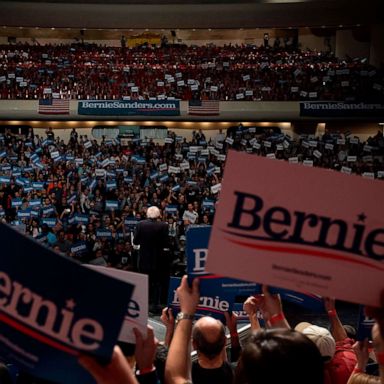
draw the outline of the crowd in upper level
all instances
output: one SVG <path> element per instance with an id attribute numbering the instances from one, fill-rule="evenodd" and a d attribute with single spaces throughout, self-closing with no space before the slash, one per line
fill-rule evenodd
<path id="1" fill-rule="evenodd" d="M 0 99 L 37 99 L 54 97 L 74 99 L 151 99 L 171 97 L 184 100 L 205 99 L 228 101 L 252 100 L 257 101 L 331 100 L 346 101 L 377 101 L 383 99 L 383 72 L 369 65 L 366 58 L 337 59 L 332 53 L 274 47 L 258 47 L 254 45 L 198 46 L 177 45 L 157 47 L 146 45 L 133 48 L 122 48 L 92 45 L 73 44 L 69 45 L 6 45 L 0 46 Z"/>

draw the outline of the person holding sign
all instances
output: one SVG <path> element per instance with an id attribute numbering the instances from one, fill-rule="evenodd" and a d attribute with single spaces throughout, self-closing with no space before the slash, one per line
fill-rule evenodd
<path id="1" fill-rule="evenodd" d="M 298 384 L 323 384 L 323 363 L 320 353 L 314 344 L 305 336 L 293 330 L 280 328 L 257 332 L 251 338 L 250 342 L 243 348 L 236 371 L 234 383 L 238 384 L 269 383 L 277 383 L 286 382 Z M 191 288 L 188 284 L 187 276 L 184 276 L 177 291 L 182 316 L 175 330 L 173 339 L 170 347 L 165 371 L 166 383 L 179 384 L 190 383 L 190 355 L 189 350 L 192 331 L 192 320 L 200 300 L 199 287 L 199 281 L 194 278 Z M 264 314 L 270 313 L 270 320 L 277 314 L 281 313 L 281 306 L 278 297 L 268 293 L 261 299 L 261 305 L 265 310 Z M 277 319 L 275 325 L 282 321 L 285 326 L 285 320 Z M 267 288 L 263 287 L 264 292 L 267 292 Z"/>
<path id="2" fill-rule="evenodd" d="M 152 327 L 148 326 L 146 338 L 143 336 L 138 329 L 134 329 L 136 344 L 135 350 L 136 368 L 138 368 L 135 375 L 132 369 L 126 359 L 120 347 L 115 346 L 110 363 L 106 365 L 100 364 L 97 360 L 92 357 L 84 355 L 79 358 L 80 365 L 88 371 L 94 378 L 98 384 L 158 384 L 156 369 L 153 363 L 155 359 L 157 340 L 154 336 L 154 332 Z"/>

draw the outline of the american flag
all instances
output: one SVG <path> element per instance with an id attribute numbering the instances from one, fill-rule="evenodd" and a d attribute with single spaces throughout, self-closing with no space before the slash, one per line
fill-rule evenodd
<path id="1" fill-rule="evenodd" d="M 219 110 L 219 101 L 215 100 L 190 100 L 188 104 L 188 114 L 191 115 L 219 115 L 220 111 Z"/>
<path id="2" fill-rule="evenodd" d="M 41 99 L 39 100 L 38 109 L 38 113 L 41 114 L 51 114 L 56 115 L 65 114 L 69 114 L 69 100 L 59 99 L 51 98 L 53 99 Z"/>

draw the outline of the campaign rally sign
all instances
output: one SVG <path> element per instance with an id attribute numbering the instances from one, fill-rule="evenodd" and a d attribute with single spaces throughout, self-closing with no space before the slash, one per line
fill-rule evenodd
<path id="1" fill-rule="evenodd" d="M 78 241 L 71 246 L 70 251 L 72 253 L 77 256 L 81 256 L 83 254 L 87 253 L 88 251 L 87 245 L 85 241 Z"/>
<path id="2" fill-rule="evenodd" d="M 375 319 L 367 316 L 365 314 L 364 306 L 361 305 L 359 309 L 359 315 L 357 329 L 356 340 L 362 341 L 366 339 L 371 340 L 372 340 L 372 328 L 375 323 Z"/>
<path id="3" fill-rule="evenodd" d="M 217 296 L 224 298 L 231 308 L 245 301 L 248 296 L 262 293 L 262 289 L 261 284 L 253 283 L 211 274 L 206 271 L 205 264 L 208 254 L 208 246 L 211 230 L 211 226 L 191 226 L 186 233 L 187 259 L 187 269 L 189 278 L 200 277 L 200 290 L 204 296 L 213 297 Z M 274 294 L 279 294 L 283 301 L 289 302 L 317 313 L 324 313 L 324 304 L 321 296 L 306 292 L 302 293 L 277 287 L 269 286 L 269 291 Z M 221 317 L 221 313 L 219 316 L 215 315 L 214 317 Z"/>
<path id="4" fill-rule="evenodd" d="M 304 101 L 300 103 L 300 116 L 317 117 L 341 117 L 345 118 L 358 117 L 384 117 L 384 104 L 376 103 L 353 102 L 331 101 L 312 102 Z"/>
<path id="5" fill-rule="evenodd" d="M 384 259 L 384 205 L 378 204 L 384 192 L 384 186 L 379 182 L 352 175 L 346 175 L 317 168 L 310 168 L 283 162 L 272 162 L 267 159 L 229 150 L 220 199 L 210 244 L 206 268 L 211 272 L 277 286 L 301 292 L 309 291 L 321 295 L 369 305 L 379 305 L 379 295 L 384 287 L 384 265 L 380 260 Z M 357 289 L 350 289 L 345 284 L 346 277 Z M 256 184 L 255 179 L 264 181 Z M 303 181 L 298 184 L 294 180 Z"/>
<path id="6" fill-rule="evenodd" d="M 248 314 L 243 310 L 243 304 L 241 303 L 235 303 L 233 307 L 232 313 L 236 316 L 236 320 L 237 324 L 240 324 L 249 323 L 250 321 Z M 261 327 L 266 327 L 261 311 L 257 310 L 256 312 L 256 316 L 258 320 Z"/>
<path id="7" fill-rule="evenodd" d="M 195 277 L 199 277 L 200 281 L 200 304 L 197 312 L 197 316 L 211 316 L 224 321 L 224 312 L 232 310 L 232 306 L 236 301 L 243 302 L 249 296 L 257 293 L 260 289 L 258 284 L 210 274 L 205 271 L 205 264 L 208 253 L 208 246 L 211 230 L 211 226 L 191 226 L 186 233 L 187 261 L 187 266 L 188 276 L 191 281 Z M 171 302 L 173 307 L 177 308 L 175 293 L 170 292 L 169 298 L 173 298 Z M 172 280 L 170 285 L 172 288 Z"/>
<path id="8" fill-rule="evenodd" d="M 0 266 L 0 356 L 5 361 L 15 363 L 21 370 L 29 372 L 35 376 L 62 383 L 94 383 L 93 379 L 79 364 L 77 360 L 80 353 L 91 354 L 105 361 L 109 360 L 121 328 L 122 323 L 134 286 L 106 276 L 84 267 L 70 259 L 56 253 L 28 237 L 24 236 L 5 224 L 0 224 L 0 239 L 2 247 Z M 113 291 L 113 300 L 104 293 Z"/>
<path id="9" fill-rule="evenodd" d="M 93 265 L 94 266 L 89 265 L 90 268 L 93 268 L 100 272 L 133 285 L 136 287 L 128 305 L 118 340 L 121 341 L 135 344 L 136 342 L 135 336 L 133 332 L 133 328 L 138 328 L 143 335 L 146 335 L 148 318 L 148 276 L 144 274 Z"/>
<path id="10" fill-rule="evenodd" d="M 206 316 L 210 316 L 218 319 L 224 322 L 225 320 L 224 312 L 231 310 L 232 307 L 230 302 L 219 295 L 223 293 L 222 292 L 221 287 L 217 283 L 212 285 L 212 286 L 207 293 L 205 288 L 203 288 L 203 292 L 200 284 L 200 301 L 195 314 L 196 319 Z M 179 286 L 181 282 L 181 278 L 177 277 L 170 277 L 168 295 L 168 302 L 167 306 L 173 310 L 175 316 L 180 310 L 180 306 L 178 298 L 176 291 Z"/>

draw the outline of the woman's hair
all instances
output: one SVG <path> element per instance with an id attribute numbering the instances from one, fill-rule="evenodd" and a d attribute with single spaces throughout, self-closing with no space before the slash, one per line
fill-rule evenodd
<path id="1" fill-rule="evenodd" d="M 258 383 L 279 384 L 285 383 L 306 384 L 323 384 L 323 361 L 320 352 L 314 343 L 304 335 L 296 331 L 289 329 L 271 329 L 267 330 L 262 330 L 252 334 L 248 342 L 244 347 L 238 363 L 235 379 L 235 384 L 254 384 Z"/>
<path id="2" fill-rule="evenodd" d="M 348 381 L 348 384 L 380 384 L 381 382 L 379 377 L 378 376 L 374 376 L 363 373 L 355 373 L 351 375 Z"/>

